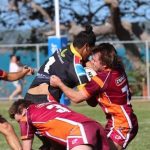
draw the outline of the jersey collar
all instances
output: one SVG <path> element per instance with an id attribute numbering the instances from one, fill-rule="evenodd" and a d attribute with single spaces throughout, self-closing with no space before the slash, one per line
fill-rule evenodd
<path id="1" fill-rule="evenodd" d="M 72 52 L 72 53 L 79 57 L 81 60 L 82 58 L 82 56 L 78 53 L 73 45 L 73 43 L 70 44 L 70 48 Z"/>

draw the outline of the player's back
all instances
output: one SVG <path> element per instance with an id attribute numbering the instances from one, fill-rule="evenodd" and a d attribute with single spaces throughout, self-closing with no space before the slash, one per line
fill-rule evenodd
<path id="1" fill-rule="evenodd" d="M 34 104 L 29 107 L 28 110 L 28 117 L 29 117 L 31 122 L 36 123 L 43 122 L 43 123 L 48 121 L 57 119 L 59 120 L 58 118 L 66 120 L 69 120 L 81 123 L 84 122 L 88 121 L 92 121 L 93 120 L 79 113 L 75 112 L 69 108 L 56 102 L 48 102 L 46 103 L 38 104 Z"/>

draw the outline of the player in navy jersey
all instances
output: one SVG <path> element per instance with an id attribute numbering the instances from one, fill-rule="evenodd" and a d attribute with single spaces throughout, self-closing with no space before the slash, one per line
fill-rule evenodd
<path id="1" fill-rule="evenodd" d="M 14 131 L 13 126 L 8 122 L 7 121 L 7 120 L 0 115 L 0 133 L 2 133 L 5 137 L 6 140 L 10 147 L 14 150 L 21 150 L 21 146 L 19 142 L 18 138 L 15 132 Z M 23 67 L 23 69 L 21 71 L 17 72 L 13 72 L 9 73 L 4 71 L 0 69 L 0 80 L 13 81 L 23 78 L 26 75 L 31 75 L 33 73 L 33 69 L 25 67 Z"/>
<path id="2" fill-rule="evenodd" d="M 112 44 L 106 43 L 102 43 L 93 49 L 92 59 L 90 63 L 89 63 L 92 67 L 98 74 L 92 77 L 90 82 L 86 83 L 84 87 L 78 91 L 72 89 L 63 84 L 59 78 L 55 76 L 51 76 L 50 83 L 55 87 L 59 87 L 66 95 L 69 98 L 74 102 L 77 103 L 87 100 L 87 103 L 91 97 L 94 97 L 95 99 L 92 98 L 94 104 L 98 103 L 106 115 L 107 123 L 105 127 L 105 130 L 110 143 L 111 143 L 113 148 L 120 150 L 126 148 L 130 141 L 134 139 L 138 131 L 138 123 L 137 118 L 133 111 L 132 106 L 130 102 L 131 98 L 128 82 L 127 76 L 124 69 L 123 65 L 121 61 L 118 57 L 117 53 L 115 49 Z"/>
<path id="3" fill-rule="evenodd" d="M 70 150 L 109 150 L 109 146 L 105 132 L 103 127 L 97 122 L 83 115 L 73 111 L 67 107 L 58 103 L 59 102 L 50 102 L 39 104 L 33 104 L 29 101 L 24 100 L 20 99 L 22 100 L 15 101 L 11 106 L 9 110 L 9 114 L 11 118 L 16 120 L 19 124 L 20 125 L 21 133 L 22 144 L 23 150 L 31 150 L 32 148 L 32 144 L 35 132 L 38 132 L 38 134 L 43 136 L 51 140 L 51 144 L 53 140 L 54 141 L 59 144 L 65 147 L 65 149 Z M 59 150 L 63 150 L 61 149 L 56 149 Z"/>
<path id="4" fill-rule="evenodd" d="M 91 52 L 91 48 L 95 45 L 96 38 L 91 26 L 87 25 L 85 31 L 81 31 L 75 38 L 73 42 L 67 47 L 61 50 L 58 49 L 53 55 L 49 57 L 49 59 L 45 61 L 45 62 L 40 68 L 28 91 L 25 96 L 25 99 L 37 103 L 46 102 L 47 100 L 47 95 L 49 95 L 48 99 L 54 99 L 58 101 L 59 103 L 59 100 L 62 94 L 62 92 L 59 88 L 55 88 L 49 85 L 49 79 L 51 75 L 56 75 L 60 77 L 62 77 L 61 78 L 65 84 L 72 88 L 76 86 L 81 85 L 87 82 L 88 80 L 86 73 L 83 66 L 87 60 L 87 59 Z"/>

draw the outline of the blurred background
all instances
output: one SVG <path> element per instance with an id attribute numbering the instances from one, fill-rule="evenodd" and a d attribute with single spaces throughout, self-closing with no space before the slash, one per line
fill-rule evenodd
<path id="1" fill-rule="evenodd" d="M 91 24 L 97 37 L 97 43 L 104 42 L 111 42 L 116 48 L 118 53 L 123 60 L 129 78 L 129 82 L 132 94 L 135 98 L 150 98 L 150 79 L 149 61 L 150 51 L 149 47 L 150 43 L 150 0 L 60 0 L 59 4 L 60 34 L 67 36 L 68 43 L 72 41 L 75 35 L 84 29 L 85 24 Z M 56 35 L 55 22 L 55 1 L 49 0 L 0 0 L 0 68 L 9 72 L 10 55 L 14 54 L 20 57 L 21 64 L 30 66 L 38 70 L 41 65 L 49 56 L 48 43 L 48 38 Z M 14 89 L 14 86 L 10 83 L 1 80 L 0 85 L 0 99 L 8 99 L 9 96 Z M 23 97 L 34 77 L 26 77 L 23 82 Z"/>

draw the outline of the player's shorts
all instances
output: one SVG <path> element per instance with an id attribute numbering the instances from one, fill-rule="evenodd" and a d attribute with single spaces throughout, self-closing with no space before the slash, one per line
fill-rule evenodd
<path id="1" fill-rule="evenodd" d="M 8 122 L 7 121 L 7 120 L 0 115 L 0 123 Z"/>
<path id="2" fill-rule="evenodd" d="M 70 150 L 75 147 L 81 145 L 90 145 L 95 150 L 109 150 L 109 146 L 107 136 L 103 127 L 98 123 L 94 121 L 88 121 L 80 123 L 78 122 L 63 118 L 57 118 L 53 120 L 50 120 L 50 121 L 43 124 L 42 125 L 42 126 L 47 127 L 47 131 L 45 132 L 45 136 L 65 146 L 67 145 L 67 150 Z M 57 131 L 59 127 L 60 132 L 57 132 Z M 36 123 L 35 126 L 37 125 Z"/>
<path id="3" fill-rule="evenodd" d="M 138 123 L 137 125 L 132 128 L 133 129 L 124 128 L 116 130 L 114 129 L 110 131 L 107 135 L 107 137 L 111 139 L 111 140 L 124 148 L 128 147 L 127 146 L 133 139 L 136 135 L 138 131 Z"/>
<path id="4" fill-rule="evenodd" d="M 82 126 L 79 126 L 73 129 L 70 135 L 68 136 L 67 141 L 67 149 L 69 150 L 76 146 L 83 145 L 88 145 L 92 146 L 94 150 L 108 150 L 110 149 L 109 146 L 107 137 L 103 127 L 99 124 L 96 122 L 89 122 L 91 121 L 83 123 L 82 122 Z M 79 136 L 78 132 L 79 133 L 80 131 L 81 135 Z"/>
<path id="5" fill-rule="evenodd" d="M 48 100 L 47 95 L 34 95 L 27 93 L 26 94 L 24 98 L 26 100 L 28 100 L 36 104 L 39 103 L 43 103 L 48 102 Z"/>

